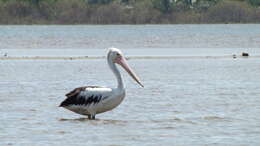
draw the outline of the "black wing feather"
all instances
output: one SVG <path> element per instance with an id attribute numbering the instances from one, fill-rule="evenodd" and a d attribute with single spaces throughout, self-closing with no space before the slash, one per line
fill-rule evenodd
<path id="1" fill-rule="evenodd" d="M 66 93 L 67 98 L 60 104 L 60 107 L 64 107 L 72 105 L 88 105 L 93 103 L 95 104 L 99 102 L 102 98 L 102 95 L 95 95 L 97 96 L 92 95 L 88 97 L 80 96 L 80 92 L 85 91 L 87 87 L 88 88 L 100 88 L 97 86 L 86 86 L 84 87 L 80 87 L 75 89 L 67 94 Z"/>

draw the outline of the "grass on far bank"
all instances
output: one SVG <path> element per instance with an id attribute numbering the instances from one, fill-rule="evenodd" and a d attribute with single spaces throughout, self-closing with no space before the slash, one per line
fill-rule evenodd
<path id="1" fill-rule="evenodd" d="M 67 0 L 45 1 L 41 1 L 39 5 L 37 6 L 25 1 L 17 0 L 11 0 L 7 1 L 0 1 L 0 24 L 184 24 L 217 23 L 260 23 L 260 9 L 252 6 L 245 2 L 235 1 L 222 1 L 204 10 L 192 9 L 193 8 L 185 9 L 179 9 L 177 7 L 168 13 L 164 13 L 154 7 L 150 1 L 141 1 L 130 6 L 119 3 L 112 3 L 104 5 L 91 5 L 82 0 Z"/>

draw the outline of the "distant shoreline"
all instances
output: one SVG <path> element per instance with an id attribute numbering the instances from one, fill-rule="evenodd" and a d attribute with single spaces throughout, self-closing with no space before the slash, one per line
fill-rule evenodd
<path id="1" fill-rule="evenodd" d="M 225 55 L 223 56 L 137 56 L 127 57 L 126 56 L 127 60 L 138 59 L 229 59 L 246 58 L 244 59 L 251 58 L 260 58 L 260 56 L 240 56 L 242 55 L 236 56 L 235 57 L 232 55 Z M 78 57 L 59 57 L 41 56 L 37 56 L 33 57 L 0 57 L 0 60 L 91 60 L 100 59 L 104 59 L 107 57 L 103 56 L 99 56 L 93 57 L 95 56 L 90 57 L 86 56 Z"/>

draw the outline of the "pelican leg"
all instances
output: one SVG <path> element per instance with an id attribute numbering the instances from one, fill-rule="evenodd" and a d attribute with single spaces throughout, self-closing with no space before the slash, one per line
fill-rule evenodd
<path id="1" fill-rule="evenodd" d="M 95 115 L 88 115 L 88 119 L 93 120 L 95 120 Z"/>
<path id="2" fill-rule="evenodd" d="M 91 118 L 93 120 L 95 120 L 95 115 L 92 115 Z"/>

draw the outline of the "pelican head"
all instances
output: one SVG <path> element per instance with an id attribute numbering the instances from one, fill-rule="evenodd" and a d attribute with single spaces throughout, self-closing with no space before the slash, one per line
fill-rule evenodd
<path id="1" fill-rule="evenodd" d="M 138 77 L 129 66 L 127 63 L 127 62 L 122 52 L 120 52 L 122 51 L 116 48 L 110 48 L 108 52 L 108 56 L 107 57 L 108 61 L 114 63 L 114 64 L 118 64 L 123 67 L 130 76 L 142 87 L 144 87 L 140 81 L 140 79 Z"/>

